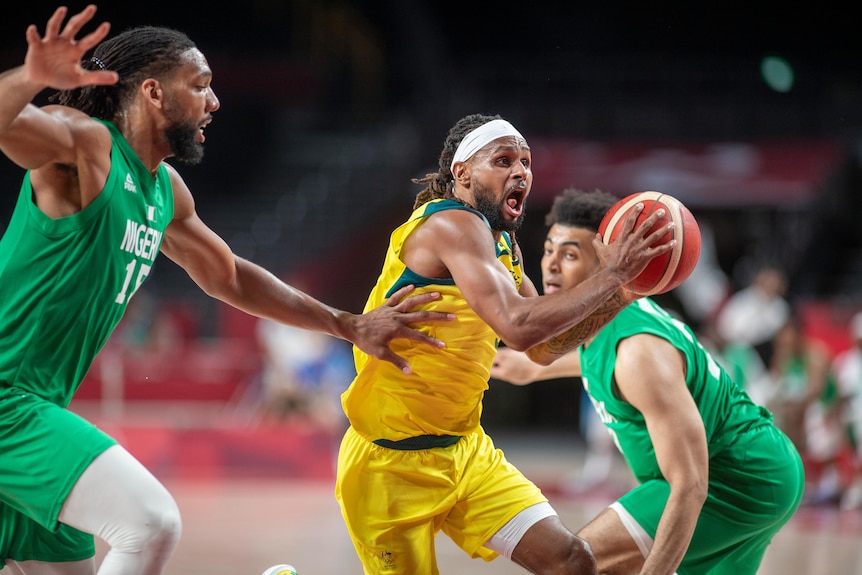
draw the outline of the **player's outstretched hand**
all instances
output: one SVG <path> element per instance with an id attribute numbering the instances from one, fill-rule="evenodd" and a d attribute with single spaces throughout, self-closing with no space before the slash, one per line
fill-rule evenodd
<path id="1" fill-rule="evenodd" d="M 626 217 L 622 228 L 616 239 L 608 245 L 604 244 L 599 233 L 593 240 L 593 246 L 603 266 L 618 275 L 624 284 L 634 280 L 646 267 L 653 258 L 670 250 L 676 243 L 676 239 L 663 243 L 657 243 L 674 227 L 672 222 L 653 231 L 648 233 L 664 214 L 664 209 L 657 210 L 635 228 L 635 223 L 639 214 L 643 209 L 643 204 L 639 203 L 635 209 L 630 210 Z"/>
<path id="2" fill-rule="evenodd" d="M 538 364 L 533 362 L 525 353 L 508 348 L 503 347 L 498 349 L 490 371 L 490 377 L 501 381 L 505 381 L 514 385 L 525 385 L 533 382 L 539 379 L 542 367 Z"/>
<path id="3" fill-rule="evenodd" d="M 107 85 L 116 83 L 119 78 L 117 72 L 105 70 L 86 70 L 80 65 L 83 56 L 109 34 L 110 25 L 105 21 L 92 32 L 79 39 L 75 38 L 84 25 L 92 19 L 97 8 L 91 4 L 79 13 L 72 16 L 63 27 L 63 23 L 68 11 L 66 7 L 58 7 L 48 21 L 44 36 L 39 35 L 36 25 L 32 24 L 28 27 L 25 34 L 28 45 L 24 66 L 30 82 L 60 90 L 72 89 L 86 85 Z"/>
<path id="4" fill-rule="evenodd" d="M 389 344 L 396 339 L 407 339 L 439 348 L 446 346 L 443 342 L 427 335 L 411 327 L 412 324 L 454 320 L 454 314 L 426 311 L 413 311 L 416 307 L 440 298 L 440 294 L 434 291 L 410 297 L 405 297 L 414 290 L 414 286 L 410 285 L 397 290 L 384 304 L 357 317 L 355 328 L 355 336 L 352 340 L 361 350 L 375 357 L 391 362 L 408 375 L 412 371 L 407 361 L 392 351 Z"/>

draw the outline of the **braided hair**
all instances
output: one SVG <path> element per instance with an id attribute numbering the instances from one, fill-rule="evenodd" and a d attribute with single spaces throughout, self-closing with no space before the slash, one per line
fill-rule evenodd
<path id="1" fill-rule="evenodd" d="M 451 164 L 458 146 L 466 135 L 475 129 L 495 119 L 501 119 L 499 115 L 492 115 L 472 114 L 461 119 L 450 129 L 444 142 L 443 149 L 439 157 L 438 172 L 428 174 L 423 178 L 413 178 L 412 183 L 423 184 L 427 186 L 417 194 L 414 204 L 415 209 L 434 199 L 443 198 L 453 198 L 454 180 L 451 170 Z"/>
<path id="2" fill-rule="evenodd" d="M 92 57 L 82 62 L 82 67 L 88 70 L 104 69 L 116 71 L 120 79 L 115 85 L 89 85 L 58 92 L 51 97 L 51 101 L 78 109 L 89 115 L 112 122 L 122 110 L 131 103 L 141 82 L 148 78 L 163 78 L 179 67 L 182 53 L 197 46 L 183 32 L 163 27 L 143 26 L 130 29 L 102 42 L 95 48 Z"/>
<path id="3" fill-rule="evenodd" d="M 555 224 L 572 227 L 584 228 L 597 232 L 601 221 L 611 207 L 617 202 L 618 198 L 606 192 L 598 190 L 591 192 L 586 192 L 576 189 L 566 189 L 554 199 L 551 210 L 546 216 L 545 221 L 546 225 L 551 226 Z"/>

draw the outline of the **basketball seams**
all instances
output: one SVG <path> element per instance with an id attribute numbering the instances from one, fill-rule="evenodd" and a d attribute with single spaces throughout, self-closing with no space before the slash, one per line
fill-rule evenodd
<path id="1" fill-rule="evenodd" d="M 612 214 L 610 219 L 607 224 L 602 239 L 605 244 L 609 244 L 616 236 L 618 232 L 617 226 L 618 226 L 627 214 L 630 209 L 640 201 L 640 198 L 633 198 L 626 202 Z"/>
<path id="2" fill-rule="evenodd" d="M 639 276 L 627 284 L 627 288 L 642 296 L 647 296 L 664 293 L 681 282 L 689 276 L 695 265 L 700 252 L 700 233 L 696 221 L 686 207 L 674 197 L 655 191 L 646 191 L 633 194 L 623 199 L 608 212 L 600 225 L 601 237 L 604 244 L 609 244 L 615 240 L 619 234 L 624 219 L 637 202 L 644 202 L 644 211 L 638 216 L 636 225 L 640 224 L 660 207 L 665 209 L 666 215 L 650 233 L 665 225 L 669 221 L 673 222 L 669 237 L 676 240 L 676 244 L 667 252 L 653 259 Z M 686 241 L 686 237 L 691 226 L 693 237 Z M 652 278 L 658 278 L 648 284 L 644 283 Z M 688 263 L 693 258 L 695 263 Z"/>
<path id="3" fill-rule="evenodd" d="M 684 245 L 684 238 L 685 234 L 677 234 L 677 230 L 683 229 L 684 223 L 681 208 L 681 204 L 677 201 L 672 201 L 669 203 L 662 202 L 674 225 L 671 234 L 673 239 L 677 239 L 677 242 L 671 250 L 668 259 L 663 276 L 651 290 L 649 296 L 653 293 L 658 293 L 665 289 L 672 279 L 679 265 L 683 253 Z"/>
<path id="4" fill-rule="evenodd" d="M 649 217 L 655 210 L 658 205 L 663 204 L 662 198 L 664 194 L 660 192 L 652 191 L 646 191 L 637 195 L 634 203 L 641 201 L 645 202 L 651 200 L 653 203 L 645 213 L 645 217 Z"/>
<path id="5" fill-rule="evenodd" d="M 672 217 L 670 210 L 662 199 L 666 195 L 656 191 L 647 191 L 637 194 L 636 201 L 651 202 L 649 209 L 645 211 L 644 216 L 648 217 L 654 213 L 659 207 L 664 207 L 668 216 Z M 669 257 L 665 263 L 664 270 L 658 281 L 645 292 L 644 295 L 651 295 L 660 291 L 669 281 L 673 274 L 674 269 L 670 264 L 672 259 Z M 634 287 L 634 281 L 630 283 L 630 289 Z M 632 289 L 637 293 L 643 293 Z"/>

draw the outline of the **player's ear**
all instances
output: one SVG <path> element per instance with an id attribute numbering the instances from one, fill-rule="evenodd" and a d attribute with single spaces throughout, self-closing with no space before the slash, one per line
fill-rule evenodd
<path id="1" fill-rule="evenodd" d="M 142 82 L 140 91 L 146 100 L 161 110 L 163 106 L 164 90 L 162 85 L 157 79 L 149 78 Z"/>
<path id="2" fill-rule="evenodd" d="M 468 186 L 470 178 L 470 173 L 469 166 L 466 162 L 460 161 L 455 163 L 452 167 L 452 172 L 454 180 L 459 183 L 463 186 Z"/>

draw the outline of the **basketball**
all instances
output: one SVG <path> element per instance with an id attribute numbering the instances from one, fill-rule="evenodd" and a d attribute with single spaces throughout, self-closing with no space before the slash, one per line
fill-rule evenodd
<path id="1" fill-rule="evenodd" d="M 612 206 L 601 222 L 599 232 L 604 243 L 609 244 L 616 239 L 630 210 L 639 202 L 644 203 L 644 209 L 637 218 L 636 228 L 657 209 L 664 208 L 666 213 L 649 232 L 665 226 L 673 220 L 674 228 L 660 240 L 659 245 L 676 238 L 677 243 L 670 251 L 653 258 L 641 274 L 626 287 L 636 294 L 643 296 L 655 295 L 665 293 L 677 287 L 690 276 L 698 261 L 701 248 L 701 235 L 698 224 L 690 210 L 674 197 L 655 191 L 646 191 L 630 195 L 622 199 Z"/>
<path id="2" fill-rule="evenodd" d="M 297 575 L 296 569 L 292 566 L 288 564 L 279 564 L 281 565 L 276 565 L 269 568 L 262 573 L 262 575 Z"/>

